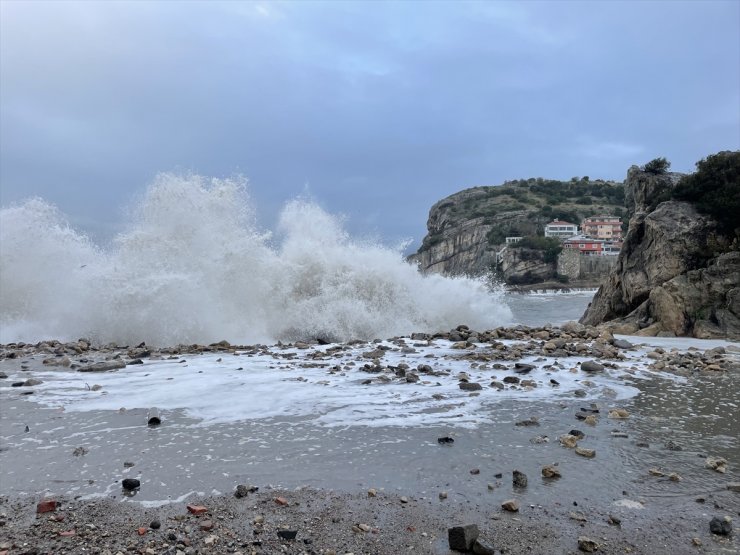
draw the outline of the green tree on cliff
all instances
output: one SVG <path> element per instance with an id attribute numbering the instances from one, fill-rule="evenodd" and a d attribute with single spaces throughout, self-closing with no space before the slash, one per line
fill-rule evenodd
<path id="1" fill-rule="evenodd" d="M 740 151 L 723 151 L 699 161 L 696 165 L 698 171 L 682 178 L 671 194 L 674 199 L 690 202 L 701 212 L 712 216 L 718 223 L 720 232 L 727 234 L 740 234 Z"/>
<path id="2" fill-rule="evenodd" d="M 659 175 L 666 173 L 670 167 L 670 162 L 664 157 L 654 159 L 647 163 L 643 167 L 643 171 L 654 174 Z"/>

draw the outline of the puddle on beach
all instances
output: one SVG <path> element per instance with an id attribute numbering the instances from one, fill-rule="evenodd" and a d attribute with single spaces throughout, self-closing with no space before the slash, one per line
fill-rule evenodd
<path id="1" fill-rule="evenodd" d="M 512 496 L 511 471 L 518 468 L 529 476 L 526 503 L 589 501 L 609 505 L 626 498 L 660 504 L 724 490 L 726 482 L 737 481 L 740 456 L 740 396 L 735 375 L 721 373 L 686 379 L 646 369 L 645 347 L 624 352 L 628 359 L 596 376 L 570 370 L 586 358 L 524 357 L 537 368 L 519 378 L 535 380 L 537 388 L 496 390 L 487 384 L 514 374 L 512 361 L 499 361 L 506 369 L 476 366 L 442 340 L 406 353 L 390 342 L 382 360 L 385 366 L 429 364 L 438 375 L 421 375 L 418 383 L 380 382 L 376 373 L 362 371 L 362 365 L 373 362 L 361 355 L 378 346 L 363 344 L 324 360 L 312 356 L 330 345 L 303 350 L 271 348 L 279 357 L 262 354 L 235 356 L 227 354 L 184 355 L 174 360 L 150 360 L 115 372 L 88 374 L 41 366 L 42 356 L 0 362 L 0 369 L 10 376 L 0 386 L 1 493 L 5 495 L 53 493 L 80 496 L 121 496 L 120 479 L 138 477 L 143 486 L 133 499 L 151 505 L 183 498 L 190 493 L 230 493 L 238 483 L 292 487 L 306 486 L 359 491 L 370 487 L 436 498 L 438 491 L 447 490 L 451 499 L 483 499 L 494 504 Z M 578 445 L 597 450 L 595 459 L 582 458 L 559 444 L 558 437 L 576 428 L 587 435 Z M 29 397 L 9 384 L 30 375 L 43 381 Z M 725 457 L 729 462 L 727 475 L 703 468 L 706 455 Z M 593 402 L 600 408 L 598 423 L 592 427 L 574 417 Z M 666 349 L 697 344 L 701 350 L 728 343 L 658 340 Z M 541 466 L 557 462 L 564 477 L 554 482 L 540 477 Z M 484 387 L 472 395 L 458 388 L 460 371 Z M 158 406 L 163 422 L 157 427 L 146 426 L 148 407 Z M 623 420 L 607 419 L 608 408 L 625 407 L 632 416 Z M 539 426 L 516 426 L 529 417 L 539 418 Z M 455 443 L 441 445 L 436 438 L 450 436 Z M 650 476 L 649 468 L 663 470 L 665 477 Z M 675 483 L 666 477 L 675 471 L 683 479 Z M 535 436 L 548 436 L 549 442 L 532 443 Z M 74 456 L 77 447 L 87 448 L 86 454 Z M 586 397 L 574 397 L 575 390 L 585 390 Z M 646 344 L 653 338 L 629 338 Z M 95 383 L 103 387 L 96 392 L 89 389 Z"/>

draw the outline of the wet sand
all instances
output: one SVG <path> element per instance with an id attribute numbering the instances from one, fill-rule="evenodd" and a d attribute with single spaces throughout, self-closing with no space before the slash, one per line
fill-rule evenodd
<path id="1" fill-rule="evenodd" d="M 167 357 L 151 357 L 113 373 L 81 375 L 72 368 L 43 365 L 50 353 L 34 348 L 1 361 L 0 369 L 9 376 L 0 385 L 3 476 L 0 481 L 2 519 L 0 552 L 19 553 L 127 553 L 236 553 L 447 553 L 447 527 L 474 522 L 498 551 L 512 553 L 576 553 L 580 535 L 597 541 L 600 553 L 737 553 L 736 539 L 709 533 L 710 518 L 739 515 L 740 495 L 726 487 L 739 479 L 738 353 L 730 343 L 720 371 L 679 371 L 680 377 L 648 368 L 656 361 L 637 348 L 594 356 L 594 337 L 587 356 L 552 356 L 528 329 L 520 340 L 499 340 L 498 354 L 486 362 L 471 355 L 491 353 L 489 341 L 454 351 L 448 338 L 434 339 L 427 352 L 419 339 L 387 342 L 388 351 L 376 359 L 361 356 L 380 344 L 356 344 L 332 355 L 343 367 L 338 372 L 323 345 L 265 347 L 273 355 L 274 395 L 310 392 L 328 380 L 315 402 L 323 408 L 236 419 L 215 416 L 240 411 L 202 405 L 198 414 L 173 406 L 162 411 L 163 423 L 155 428 L 146 426 L 147 387 L 159 391 Z M 233 352 L 195 352 L 174 354 L 178 372 L 173 380 L 202 395 L 209 382 L 224 391 L 235 387 L 222 363 Z M 509 385 L 502 391 L 487 384 L 512 375 L 515 361 L 533 361 L 535 368 L 520 378 L 532 380 L 533 386 Z M 421 375 L 418 382 L 407 382 L 391 372 L 403 358 L 413 370 L 418 362 L 427 362 L 437 374 Z M 580 457 L 557 441 L 575 427 L 586 435 L 578 445 L 597 451 L 594 459 Z M 598 375 L 588 375 L 577 365 L 587 358 L 614 365 Z M 35 515 L 36 503 L 46 495 L 62 502 L 57 512 Z M 71 378 L 106 384 L 99 391 L 65 389 Z M 142 487 L 130 498 L 121 491 L 122 478 L 140 478 Z M 238 500 L 231 495 L 236 484 L 255 484 L 260 491 Z M 725 474 L 704 467 L 709 455 L 729 460 Z M 128 399 L 124 411 L 94 408 L 96 402 L 116 403 L 123 392 Z M 460 372 L 486 389 L 469 392 L 459 390 Z M 545 464 L 557 464 L 563 477 L 548 480 L 539 473 Z M 530 479 L 525 489 L 512 486 L 512 470 L 524 471 Z M 298 531 L 297 540 L 281 540 L 276 531 L 283 525 Z M 44 379 L 34 387 L 8 387 L 20 377 Z M 502 510 L 501 503 L 514 497 L 521 505 L 517 514 Z M 575 417 L 595 408 L 600 411 L 592 426 Z M 188 515 L 188 502 L 208 507 L 207 516 Z M 72 361 L 110 357 L 110 351 L 71 356 Z M 607 418 L 610 407 L 628 410 L 628 419 Z M 138 395 L 123 386 L 146 375 Z M 153 520 L 160 520 L 161 528 L 138 535 Z M 453 437 L 453 444 L 438 444 L 438 437 Z M 362 370 L 367 361 L 385 370 Z M 257 393 L 258 380 L 243 386 Z M 200 530 L 204 519 L 213 522 L 209 530 Z M 382 375 L 394 376 L 389 383 L 380 383 Z M 285 506 L 275 503 L 277 496 L 289 501 Z M 244 350 L 238 364 L 246 369 Z M 256 370 L 260 354 L 250 359 Z"/>

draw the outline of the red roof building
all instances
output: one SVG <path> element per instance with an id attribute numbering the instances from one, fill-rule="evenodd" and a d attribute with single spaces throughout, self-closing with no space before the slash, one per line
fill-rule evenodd
<path id="1" fill-rule="evenodd" d="M 579 254 L 589 256 L 599 256 L 618 255 L 621 249 L 622 245 L 621 241 L 608 241 L 590 238 L 582 235 L 572 237 L 563 241 L 563 249 L 579 251 Z"/>

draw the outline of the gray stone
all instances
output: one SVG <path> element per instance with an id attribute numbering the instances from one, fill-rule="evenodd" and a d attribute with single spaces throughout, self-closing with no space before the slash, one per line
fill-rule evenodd
<path id="1" fill-rule="evenodd" d="M 594 449 L 589 449 L 577 446 L 575 449 L 575 453 L 586 458 L 594 458 L 596 453 Z"/>
<path id="2" fill-rule="evenodd" d="M 601 364 L 594 361 L 584 361 L 581 365 L 581 370 L 591 373 L 599 372 L 603 371 L 605 367 Z"/>
<path id="3" fill-rule="evenodd" d="M 125 368 L 126 364 L 121 360 L 114 360 L 108 361 L 100 362 L 78 368 L 78 372 L 105 372 Z"/>
<path id="4" fill-rule="evenodd" d="M 474 382 L 462 382 L 459 384 L 459 388 L 464 391 L 475 391 L 482 390 L 482 388 L 481 384 Z"/>
<path id="5" fill-rule="evenodd" d="M 710 530 L 713 534 L 722 535 L 730 535 L 732 531 L 732 526 L 731 519 L 726 516 L 723 518 L 714 517 L 710 522 Z"/>
<path id="6" fill-rule="evenodd" d="M 284 540 L 295 540 L 297 535 L 297 530 L 292 530 L 282 529 L 277 531 L 277 533 L 278 537 Z"/>
<path id="7" fill-rule="evenodd" d="M 580 551 L 586 552 L 590 553 L 599 550 L 599 544 L 595 541 L 589 538 L 581 535 L 578 539 L 578 547 Z"/>
<path id="8" fill-rule="evenodd" d="M 621 339 L 614 339 L 613 343 L 613 346 L 622 349 L 631 349 L 633 348 L 633 344 L 628 341 Z"/>
<path id="9" fill-rule="evenodd" d="M 476 524 L 468 524 L 466 525 L 452 527 L 448 529 L 448 539 L 450 549 L 463 552 L 469 552 L 480 533 Z"/>
<path id="10" fill-rule="evenodd" d="M 532 370 L 536 368 L 536 366 L 529 364 L 518 362 L 514 364 L 514 371 L 517 373 L 521 374 L 528 373 Z"/>
<path id="11" fill-rule="evenodd" d="M 493 544 L 479 538 L 474 542 L 472 550 L 475 555 L 495 555 L 495 550 Z"/>
<path id="12" fill-rule="evenodd" d="M 241 485 L 237 485 L 234 495 L 237 498 L 242 498 L 247 496 L 248 494 L 248 489 L 246 485 L 245 485 L 239 484 Z"/>
<path id="13" fill-rule="evenodd" d="M 527 487 L 528 480 L 526 474 L 518 470 L 513 470 L 513 487 L 523 488 Z"/>

